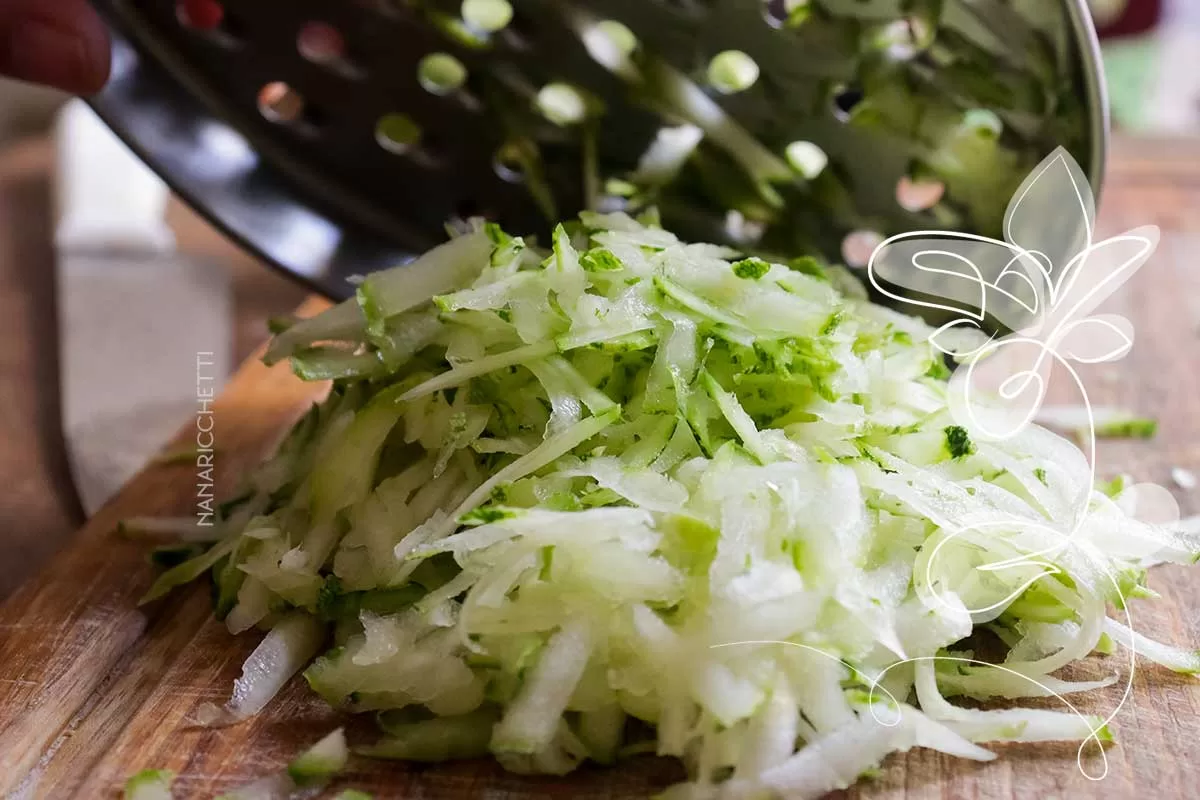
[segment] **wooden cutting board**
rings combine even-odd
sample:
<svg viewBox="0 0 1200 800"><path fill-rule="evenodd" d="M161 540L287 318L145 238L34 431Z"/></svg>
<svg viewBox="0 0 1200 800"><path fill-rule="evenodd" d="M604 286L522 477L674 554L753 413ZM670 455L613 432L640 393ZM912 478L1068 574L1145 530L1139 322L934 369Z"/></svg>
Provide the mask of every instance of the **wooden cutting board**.
<svg viewBox="0 0 1200 800"><path fill-rule="evenodd" d="M80 532L68 549L0 608L0 794L28 798L114 797L130 774L145 768L167 768L179 774L176 797L209 797L282 767L291 756L343 721L296 681L260 717L234 728L208 731L188 724L200 703L224 700L257 636L232 637L210 617L208 588L201 584L140 610L135 602L153 579L144 545L114 536L117 521L135 515L190 515L196 506L196 468L187 464L150 466ZM849 796L888 797L1004 798L1093 796L1182 798L1200 796L1200 683L1141 663L1129 701L1114 722L1119 744L1108 748L1108 778L1095 784L1079 773L1075 744L997 746L1002 758L983 766L919 750L889 758L880 777L848 792ZM1092 375L1093 400L1126 404L1162 419L1161 434L1154 442L1105 444L1102 462L1169 485L1169 466L1200 468L1199 345L1190 297L1200 296L1200 274L1191 269L1190 244L1149 280L1135 279L1115 309L1131 315L1139 328L1137 354L1116 373ZM646 797L682 775L672 763L648 759L613 770L586 768L567 779L531 779L508 775L488 763L425 767L358 761L336 787L358 786L384 798L487 798L494 800L560 797L620 799ZM278 433L320 393L320 387L299 383L283 366L269 369L253 361L245 365L215 405L218 478L225 488L256 461ZM1157 569L1151 581L1163 600L1135 606L1139 630L1178 643L1200 643L1200 569ZM1120 699L1122 685L1079 701L1082 710L1107 714ZM1077 673L1096 676L1127 671L1127 662L1111 659L1090 664ZM1084 761L1094 774L1104 766L1093 752ZM195 442L195 427L183 430L179 443ZM351 742L369 734L351 724ZM1184 513L1196 513L1195 502L1183 497Z"/></svg>

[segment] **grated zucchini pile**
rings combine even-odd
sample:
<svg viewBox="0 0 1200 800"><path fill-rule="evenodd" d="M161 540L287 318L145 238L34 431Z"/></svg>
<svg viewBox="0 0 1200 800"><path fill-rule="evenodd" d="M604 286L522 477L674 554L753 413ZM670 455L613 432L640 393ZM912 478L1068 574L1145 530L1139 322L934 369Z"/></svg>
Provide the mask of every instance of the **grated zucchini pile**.
<svg viewBox="0 0 1200 800"><path fill-rule="evenodd" d="M229 724L257 713L297 671L334 706L378 713L382 737L357 751L376 757L433 761L494 755L508 770L564 774L588 759L607 764L645 750L685 760L690 780L665 792L668 798L814 797L855 782L893 752L920 746L979 761L995 757L978 742L1110 739L1105 718L1042 709L974 710L947 698L1026 698L1098 689L1117 680L1069 681L1053 675L1069 663L1122 645L1180 672L1200 672L1200 654L1149 641L1105 612L1149 591L1145 568L1163 561L1191 564L1200 553L1196 539L1136 519L1137 492L1118 485L1093 491L1090 465L1074 444L1034 425L1006 442L983 441L955 423L947 408L947 370L923 323L873 304L848 272L808 258L777 265L709 244L686 244L648 219L589 213L556 229L548 252L490 225L477 225L412 264L366 277L356 299L278 331L266 358L289 359L300 377L333 382L328 398L311 409L223 511L217 539L159 577L147 600L211 571L218 614L233 633L269 629L226 705L204 709L204 723ZM996 667L975 658L981 640L1000 650ZM1076 527L1069 547L1055 537Z"/></svg>

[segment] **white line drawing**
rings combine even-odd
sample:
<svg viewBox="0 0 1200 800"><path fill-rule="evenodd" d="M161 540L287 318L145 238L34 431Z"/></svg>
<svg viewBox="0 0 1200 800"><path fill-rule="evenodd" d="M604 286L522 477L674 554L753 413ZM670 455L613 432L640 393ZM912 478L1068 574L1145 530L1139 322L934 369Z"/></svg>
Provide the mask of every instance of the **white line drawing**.
<svg viewBox="0 0 1200 800"><path fill-rule="evenodd" d="M1118 361L1130 352L1134 339L1133 325L1118 315L1092 313L1147 262L1159 242L1159 229L1149 225L1100 242L1095 239L1095 204L1089 183L1075 159L1060 147L1036 168L1017 191L1004 220L1004 240L954 232L920 231L890 237L877 247L867 266L871 286L899 304L950 317L929 338L934 347L960 364L950 382L950 408L956 422L982 442L1011 438L1031 423L1044 401L1053 365L1063 368L1087 412L1085 451L1090 469L1088 486L1082 488L1071 520L1041 522L1000 513L976 515L958 530L946 531L926 562L923 601L948 604L936 587L947 584L938 570L940 552L958 538L997 536L1018 527L1047 535L1055 545L974 567L978 571L1033 570L1014 589L985 607L966 609L980 616L1004 608L1040 578L1060 572L1052 562L1070 547L1102 569L1122 601L1127 627L1134 628L1118 577L1076 540L1096 491L1096 424L1078 365ZM1090 733L1076 752L1078 769L1088 780L1101 781L1109 771L1101 736L1102 728L1115 718L1131 695L1137 648L1129 647L1128 672L1120 702L1102 722L1094 727L1072 702L1027 674L1002 665L948 655L901 659L886 668L941 660L979 665L1016 675L1042 688L1087 723ZM1158 506L1150 510L1158 523L1175 523L1180 515L1169 492L1145 483L1134 488ZM793 642L746 641L717 644L712 647L783 645L812 650L861 674L842 659L816 648ZM1083 753L1090 744L1099 752L1104 767L1097 775L1088 772ZM872 696L878 687L896 701L880 683L882 675L867 680ZM987 334L985 328L1008 332ZM983 387L996 387L990 396Z"/></svg>

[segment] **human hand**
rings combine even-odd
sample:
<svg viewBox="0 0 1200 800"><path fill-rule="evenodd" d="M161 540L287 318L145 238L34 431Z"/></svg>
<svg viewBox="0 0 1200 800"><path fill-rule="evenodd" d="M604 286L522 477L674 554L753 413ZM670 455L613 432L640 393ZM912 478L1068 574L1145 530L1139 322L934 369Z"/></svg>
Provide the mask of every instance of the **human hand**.
<svg viewBox="0 0 1200 800"><path fill-rule="evenodd" d="M86 0L0 0L0 73L21 80L49 86L77 94L89 94L99 91L107 81L110 65L110 44L106 27Z"/></svg>

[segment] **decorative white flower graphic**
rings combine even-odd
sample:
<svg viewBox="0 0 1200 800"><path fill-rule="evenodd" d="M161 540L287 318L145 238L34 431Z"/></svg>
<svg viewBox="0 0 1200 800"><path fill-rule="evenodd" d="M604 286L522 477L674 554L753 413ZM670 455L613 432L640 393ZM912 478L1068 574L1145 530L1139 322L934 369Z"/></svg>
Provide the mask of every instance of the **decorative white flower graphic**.
<svg viewBox="0 0 1200 800"><path fill-rule="evenodd" d="M1003 401L1005 416L985 415L970 401L954 404L960 422L987 438L1006 439L1031 421L1044 400L1049 370L1055 360L1066 366L1119 360L1131 350L1134 337L1131 323L1112 313L1088 316L1146 263L1158 244L1159 230L1151 225L1097 242L1094 235L1095 207L1090 187L1080 167L1064 148L1051 154L1023 183L1009 207L1004 222L1005 241L969 234L922 231L894 236L880 245L868 265L869 278L877 290L900 303L951 315L930 339L936 348L968 366L955 375L956 395L967 401L1001 350L1020 349L1024 367L998 381L998 395ZM987 336L983 330L988 323L1010 333Z"/></svg>
<svg viewBox="0 0 1200 800"><path fill-rule="evenodd" d="M1014 683L1029 682L1056 699L1085 723L1090 734L1079 746L1077 762L1083 776L1103 780L1109 769L1102 741L1107 727L1131 696L1137 648L1165 647L1135 633L1121 582L1088 538L1097 510L1114 505L1169 538L1179 510L1170 492L1154 484L1137 484L1112 499L1096 489L1095 417L1077 366L1118 360L1128 354L1134 342L1133 326L1121 316L1094 312L1146 263L1160 240L1157 227L1144 227L1098 242L1095 237L1095 202L1085 175L1067 151L1060 148L1045 159L1022 184L1006 212L1003 241L960 232L922 231L891 237L877 248L867 267L872 286L901 305L943 318L930 339L935 348L961 365L950 380L950 408L955 421L983 446L1022 435L1055 442L1053 452L1062 459L1076 461L1069 478L1055 484L1062 496L1048 490L1038 501L1044 511L1034 516L1000 505L978 513L979 503L955 503L954 492L972 492L950 479L937 481L928 498L929 517L938 527L935 545L919 551L912 582L926 608L938 603L980 625L993 621L1038 580L1061 572L1054 562L1087 565L1112 593L1076 584L1078 633L1059 651L998 664L976 659L969 653L903 657L875 676L865 676L840 657L810 645L788 641L745 641L716 644L711 647L783 646L805 650L840 663L869 685L875 722L886 727L899 723L896 715L877 715L873 697L880 695L894 707L898 701L883 683L888 673L904 665L912 669L923 710L926 697L944 715L966 714L940 698L934 664L991 671ZM1104 632L1119 638L1130 654L1121 701L1102 721L1084 714L1044 676L1087 655ZM1066 372L1086 409L1086 456L1047 432L1029 428L1043 404L1054 365ZM1103 766L1096 774L1083 759L1086 749L1094 745ZM1111 602L1125 613L1125 626L1107 618L1106 603ZM1063 603L1064 584L1047 580L1041 585ZM1116 682L1115 676L1088 684L1098 689Z"/></svg>
<svg viewBox="0 0 1200 800"><path fill-rule="evenodd" d="M969 579L985 585L987 573L1007 573L986 600L967 610L977 622L992 618L1042 577L1060 572L1052 562L1074 547L1073 557L1091 558L1088 547L1076 539L1090 512L1096 481L1096 427L1091 405L1077 366L1120 360L1133 348L1134 327L1121 315L1092 313L1146 263L1159 242L1159 229L1150 225L1098 242L1095 237L1095 202L1081 167L1062 147L1045 159L1021 185L1004 219L1004 241L970 234L923 231L891 237L877 248L867 269L873 287L902 304L949 317L930 338L935 348L963 365L951 379L950 406L956 421L981 441L1003 440L1020 434L1035 418L1044 401L1053 365L1061 366L1072 381L1087 413L1086 446L1091 478L1060 518L1042 521L999 511L960 519L958 530L947 530L926 561L924 583L917 587L927 603L962 604L948 588ZM975 577L961 575L961 562L942 557L959 539L968 545L983 538L1017 544L1010 558L974 565ZM1169 492L1151 483L1134 487L1140 519L1166 525L1178 521L1178 508ZM1132 686L1134 663L1132 652L1125 694L1106 722L1118 713ZM1021 548L1022 532L1031 540L1056 542L1031 551ZM1120 598L1124 599L1118 578L1099 562Z"/></svg>
<svg viewBox="0 0 1200 800"><path fill-rule="evenodd" d="M1057 362L1069 375L1087 412L1086 445L1093 480L1080 493L1076 523L1081 522L1095 484L1095 425L1087 392L1075 366L1120 360L1132 349L1134 327L1123 316L1091 313L1146 264L1159 242L1159 229L1149 225L1099 242L1095 238L1095 203L1087 180L1074 158L1061 147L1044 160L1021 185L1004 219L1005 241L969 234L924 231L893 236L878 247L868 265L868 277L877 290L902 304L950 315L929 340L938 350L964 364L951 379L950 405L956 421L980 440L1010 439L1031 423L1045 400L1051 369ZM1154 508L1155 521L1172 521L1170 509ZM986 334L985 325L1008 332ZM1149 492L1158 499L1170 494Z"/></svg>

